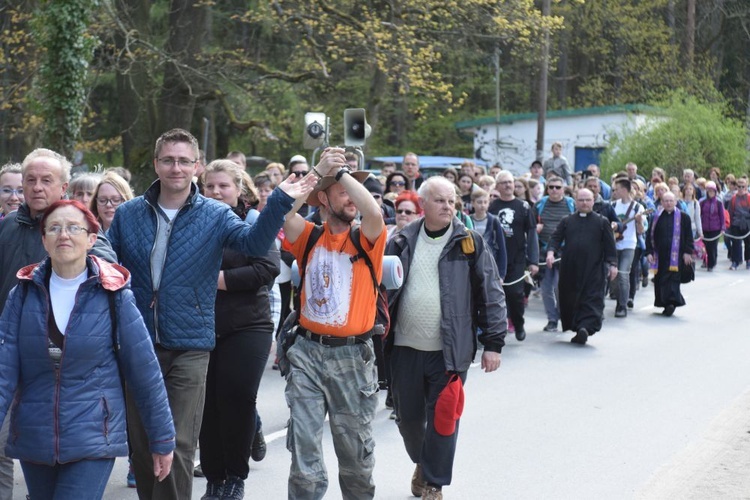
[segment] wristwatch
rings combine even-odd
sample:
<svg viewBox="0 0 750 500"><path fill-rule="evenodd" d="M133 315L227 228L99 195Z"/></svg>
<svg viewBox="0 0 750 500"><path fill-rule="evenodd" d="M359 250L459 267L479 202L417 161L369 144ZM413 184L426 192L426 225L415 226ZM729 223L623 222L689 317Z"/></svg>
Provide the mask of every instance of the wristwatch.
<svg viewBox="0 0 750 500"><path fill-rule="evenodd" d="M347 167L341 167L335 176L335 182L339 182L341 178L344 174L350 174L351 170Z"/></svg>

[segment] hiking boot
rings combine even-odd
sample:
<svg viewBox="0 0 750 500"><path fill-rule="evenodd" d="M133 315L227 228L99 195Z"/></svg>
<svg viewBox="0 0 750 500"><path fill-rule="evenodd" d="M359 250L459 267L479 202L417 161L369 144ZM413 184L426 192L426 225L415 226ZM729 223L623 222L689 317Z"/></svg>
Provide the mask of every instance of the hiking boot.
<svg viewBox="0 0 750 500"><path fill-rule="evenodd" d="M423 480L421 465L417 464L411 479L411 491L413 496L418 497L422 497L425 487L424 478Z"/></svg>
<svg viewBox="0 0 750 500"><path fill-rule="evenodd" d="M243 500L244 496L244 480L238 477L229 476L224 484L223 492L221 497L221 499L238 500Z"/></svg>
<svg viewBox="0 0 750 500"><path fill-rule="evenodd" d="M548 332L556 332L558 331L557 326L557 321L549 321L547 325L543 328L543 331Z"/></svg>
<svg viewBox="0 0 750 500"><path fill-rule="evenodd" d="M618 318L623 318L627 316L627 309L623 307L618 306L616 309L615 313L615 317Z"/></svg>
<svg viewBox="0 0 750 500"><path fill-rule="evenodd" d="M441 487L433 485L425 485L421 498L431 500L442 500L443 496L442 495Z"/></svg>
<svg viewBox="0 0 750 500"><path fill-rule="evenodd" d="M522 341L526 338L526 334L525 330L521 329L522 330L516 330L515 332L515 336L518 341Z"/></svg>
<svg viewBox="0 0 750 500"><path fill-rule="evenodd" d="M267 448L263 433L262 432L262 427L258 428L251 446L251 457L254 461L258 462L263 460L266 456Z"/></svg>
<svg viewBox="0 0 750 500"><path fill-rule="evenodd" d="M582 344L580 345L586 344L589 334L588 336L588 331L584 328L579 328L575 336L571 339L571 342L573 343Z"/></svg>
<svg viewBox="0 0 750 500"><path fill-rule="evenodd" d="M223 498L224 484L223 482L218 482L208 481L205 494L201 498L201 500L219 500Z"/></svg>

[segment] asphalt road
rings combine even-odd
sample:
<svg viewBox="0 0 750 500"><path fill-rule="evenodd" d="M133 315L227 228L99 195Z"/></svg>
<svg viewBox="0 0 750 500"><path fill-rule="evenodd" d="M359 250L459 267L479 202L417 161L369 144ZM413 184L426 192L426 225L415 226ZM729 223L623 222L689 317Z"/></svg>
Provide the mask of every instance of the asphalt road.
<svg viewBox="0 0 750 500"><path fill-rule="evenodd" d="M542 333L545 320L540 299L532 297L527 314L527 340L518 343L510 334L500 370L488 375L473 366L466 383L466 407L461 423L453 484L444 488L445 498L579 499L750 498L750 355L750 334L746 326L750 305L750 271L727 271L728 265L722 258L715 273L698 272L697 281L682 288L688 305L677 310L673 318L663 318L653 306L653 287L638 292L634 308L626 319L614 319L614 301L607 301L605 327L584 346L570 344L571 333ZM269 448L266 460L253 464L246 485L246 498L285 499L290 456L285 448L285 424L288 413L283 396L284 380L269 365L258 400ZM412 468L389 412L381 407L375 422L377 499L407 499ZM119 459L104 498L133 500L138 496L124 485L127 462ZM335 457L328 434L323 438L331 482L327 498L341 498L336 478ZM25 486L18 466L14 499L25 499ZM205 481L196 478L193 499L204 493Z"/></svg>

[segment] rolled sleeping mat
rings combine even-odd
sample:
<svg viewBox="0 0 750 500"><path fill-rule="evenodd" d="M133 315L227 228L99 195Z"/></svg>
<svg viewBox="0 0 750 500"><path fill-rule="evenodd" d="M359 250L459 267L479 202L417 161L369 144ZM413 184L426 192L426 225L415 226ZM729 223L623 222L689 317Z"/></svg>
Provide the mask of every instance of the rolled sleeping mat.
<svg viewBox="0 0 750 500"><path fill-rule="evenodd" d="M403 283L403 268L400 259L396 256L386 255L383 259L382 283L388 291L400 288ZM296 289L299 287L300 280L299 269L296 259L292 264L291 273L292 271L292 282Z"/></svg>

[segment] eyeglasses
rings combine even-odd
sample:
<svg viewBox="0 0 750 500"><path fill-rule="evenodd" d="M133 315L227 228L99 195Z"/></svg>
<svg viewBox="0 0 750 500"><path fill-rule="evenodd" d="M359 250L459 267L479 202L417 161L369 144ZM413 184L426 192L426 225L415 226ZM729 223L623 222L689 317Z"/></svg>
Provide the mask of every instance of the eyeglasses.
<svg viewBox="0 0 750 500"><path fill-rule="evenodd" d="M548 185L548 189L551 190L560 190L564 188L562 186L554 185Z"/></svg>
<svg viewBox="0 0 750 500"><path fill-rule="evenodd" d="M1 189L0 188L0 193L2 196L9 197L13 195L15 195L18 197L23 197L23 189L21 188L17 189L7 188L9 187L5 187Z"/></svg>
<svg viewBox="0 0 750 500"><path fill-rule="evenodd" d="M57 225L53 225L46 228L45 231L46 235L59 236L64 229L69 236L76 236L84 232L89 233L90 231L82 226L76 225L69 225L65 226Z"/></svg>
<svg viewBox="0 0 750 500"><path fill-rule="evenodd" d="M392 180L391 185L401 187L401 186L405 186L405 182L403 181L393 181Z"/></svg>
<svg viewBox="0 0 750 500"><path fill-rule="evenodd" d="M749 187L746 185L739 185L738 183L738 188L741 189L746 189Z"/></svg>
<svg viewBox="0 0 750 500"><path fill-rule="evenodd" d="M191 160L187 158L180 158L164 157L162 158L158 158L157 161L159 164L165 167L169 167L175 164L177 164L181 167L185 168L193 166L198 160Z"/></svg>
<svg viewBox="0 0 750 500"><path fill-rule="evenodd" d="M96 200L97 204L98 205L103 207L108 205L106 204L111 204L114 208L120 205L125 200L121 197L113 198L99 198L99 196Z"/></svg>
<svg viewBox="0 0 750 500"><path fill-rule="evenodd" d="M397 214L413 215L417 212L411 210L405 209L399 209L395 212L397 212Z"/></svg>

